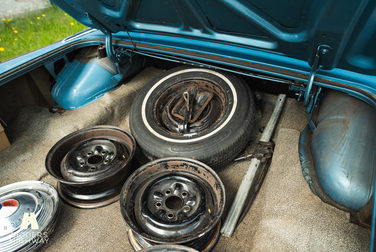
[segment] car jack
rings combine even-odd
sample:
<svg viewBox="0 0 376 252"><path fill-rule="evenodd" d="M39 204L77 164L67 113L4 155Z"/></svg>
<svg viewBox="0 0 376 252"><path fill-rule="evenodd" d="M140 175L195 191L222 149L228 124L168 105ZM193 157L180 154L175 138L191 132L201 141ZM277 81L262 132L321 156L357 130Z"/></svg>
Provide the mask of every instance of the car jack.
<svg viewBox="0 0 376 252"><path fill-rule="evenodd" d="M252 158L246 174L243 179L241 184L238 190L234 201L230 209L226 219L220 232L223 236L231 237L234 232L240 216L242 212L249 194L251 186L254 182L256 173L260 166L261 160L256 156ZM260 142L268 142L270 141L276 126L283 107L286 100L286 94L280 94L277 101L276 105L267 125L259 141Z"/></svg>

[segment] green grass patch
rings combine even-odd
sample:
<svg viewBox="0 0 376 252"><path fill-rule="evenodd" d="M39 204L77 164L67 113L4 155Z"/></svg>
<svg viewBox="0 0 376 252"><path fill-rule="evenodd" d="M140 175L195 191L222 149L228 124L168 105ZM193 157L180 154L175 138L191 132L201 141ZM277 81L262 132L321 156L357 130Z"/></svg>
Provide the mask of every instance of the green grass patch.
<svg viewBox="0 0 376 252"><path fill-rule="evenodd" d="M82 25L56 6L54 5L50 7L36 12L29 13L23 16L12 19L6 18L0 20L0 62L7 60L31 51L42 47L61 40L88 27Z"/></svg>

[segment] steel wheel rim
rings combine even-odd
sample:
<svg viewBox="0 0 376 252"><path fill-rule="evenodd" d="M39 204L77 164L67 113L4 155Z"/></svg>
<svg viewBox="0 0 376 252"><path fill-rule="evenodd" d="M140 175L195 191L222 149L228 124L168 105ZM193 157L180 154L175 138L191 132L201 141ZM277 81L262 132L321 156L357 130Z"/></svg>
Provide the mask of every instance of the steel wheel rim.
<svg viewBox="0 0 376 252"><path fill-rule="evenodd" d="M229 123L236 111L238 104L238 96L237 91L230 79L221 73L212 70L200 68L190 68L188 69L184 69L171 73L159 80L149 89L144 98L142 102L141 109L141 116L142 120L146 127L151 133L159 138L164 140L168 142L179 143L191 143L203 140L213 136L222 129ZM154 115L149 115L152 110L151 108L149 99L154 96L154 92L171 80L180 78L181 82L181 75L195 75L194 77L197 77L196 72L200 75L202 74L213 77L217 83L223 83L226 90L226 94L228 94L229 108L226 112L225 118L218 124L218 126L209 131L209 130L202 134L184 136L180 136L176 134L171 134L162 130L159 127L155 128L155 121L151 122L149 117ZM186 79L193 79L192 76Z"/></svg>
<svg viewBox="0 0 376 252"><path fill-rule="evenodd" d="M176 134L182 136L193 136L199 134L204 134L212 129L221 122L224 112L227 108L227 95L221 86L210 80L195 78L193 79L186 79L173 84L165 88L158 93L158 98L153 101L152 111L154 120L160 129L168 133Z"/></svg>
<svg viewBox="0 0 376 252"><path fill-rule="evenodd" d="M61 173L63 178L69 181L78 181L76 182L84 181L88 182L88 178L96 175L100 175L105 173L112 169L118 169L122 166L125 166L129 157L129 153L124 143L113 139L90 139L86 141L78 143L67 153L61 162Z"/></svg>
<svg viewBox="0 0 376 252"><path fill-rule="evenodd" d="M112 203L118 200L121 188L127 178L134 171L133 158L137 144L131 134L121 129L110 126L97 126L74 132L63 138L54 145L49 152L46 159L46 166L47 170L58 182L58 190L59 194L66 203L81 208L94 208L104 206ZM100 157L100 160L89 160L93 157Z"/></svg>
<svg viewBox="0 0 376 252"><path fill-rule="evenodd" d="M184 246L179 245L175 245L169 244L171 245L159 245L142 249L141 251L144 252L158 252L162 251L167 252L198 252L197 250Z"/></svg>
<svg viewBox="0 0 376 252"><path fill-rule="evenodd" d="M196 240L209 232L216 227L223 212L225 194L223 185L218 176L211 168L200 162L186 158L166 158L154 161L145 165L132 174L124 185L121 195L121 210L124 218L127 224L133 231L149 242L158 243L168 243L181 244ZM150 201L154 196L155 188L159 186L161 182L173 180L182 187L181 180L174 180L180 176L185 177L186 181L196 182L205 193L198 196L202 198L196 202L199 205L191 208L191 213L184 215L184 209L187 201L182 200L183 204L173 212L174 216L179 215L181 218L174 217L170 219L168 217L169 212L164 212L163 208L169 198L176 197L177 193L170 192L166 198L161 201L161 206L156 206L155 201ZM181 194L185 191L187 194L186 199L193 193L184 187L184 190L174 190ZM163 187L165 194L167 189ZM158 212L153 208L159 208Z"/></svg>
<svg viewBox="0 0 376 252"><path fill-rule="evenodd" d="M193 251L208 252L212 250L215 246L218 241L220 234L221 220L214 229L213 229L207 234L198 239L192 241L187 243L181 244L183 246L192 249ZM129 228L127 226L127 232L128 238L133 248L137 251L147 251L148 247L152 252L152 247L156 246L157 247L164 245L159 245L155 243L150 242L146 240L138 234L134 232ZM175 244L173 246L180 246Z"/></svg>

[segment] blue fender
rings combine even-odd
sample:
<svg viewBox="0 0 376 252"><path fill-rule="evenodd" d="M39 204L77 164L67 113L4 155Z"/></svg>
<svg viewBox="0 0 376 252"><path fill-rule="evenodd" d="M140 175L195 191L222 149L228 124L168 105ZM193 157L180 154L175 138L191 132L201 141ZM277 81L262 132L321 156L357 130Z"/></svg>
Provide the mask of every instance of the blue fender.
<svg viewBox="0 0 376 252"><path fill-rule="evenodd" d="M310 164L314 166L317 178L324 190L333 200L350 209L359 210L366 204L373 195L376 164L376 133L375 129L376 121L376 112L371 106L360 100L341 92L333 91L327 91L323 99L319 109L316 122L317 126L312 135L312 140L310 144L313 160Z"/></svg>
<svg viewBox="0 0 376 252"><path fill-rule="evenodd" d="M107 57L99 58L94 52L96 51L96 47L92 47L92 48L84 50L82 54L77 57L71 62L67 62L64 68L56 79L56 83L52 89L51 94L58 107L67 110L72 110L77 109L95 101L103 96L107 92L119 87L119 81L133 73L137 70L142 70L142 60L129 59L121 67L110 61Z"/></svg>

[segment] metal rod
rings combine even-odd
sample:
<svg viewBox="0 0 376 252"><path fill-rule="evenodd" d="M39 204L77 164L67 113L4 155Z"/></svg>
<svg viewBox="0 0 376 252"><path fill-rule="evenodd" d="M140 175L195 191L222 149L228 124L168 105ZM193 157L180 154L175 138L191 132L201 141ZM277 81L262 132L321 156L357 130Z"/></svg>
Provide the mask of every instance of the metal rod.
<svg viewBox="0 0 376 252"><path fill-rule="evenodd" d="M286 100L286 95L284 94L280 94L276 103L276 105L271 116L267 125L264 130L262 135L259 141L264 142L269 142L272 136L278 121L280 115L283 108L284 104Z"/></svg>
<svg viewBox="0 0 376 252"><path fill-rule="evenodd" d="M247 198L255 176L257 170L261 161L256 158L253 158L244 177L238 190L236 196L221 230L221 234L228 237L232 236L234 232L239 218L244 207L245 202ZM270 119L259 141L269 142L272 136L276 126L279 117L283 108L286 98L286 94L280 94L277 101L276 105Z"/></svg>

